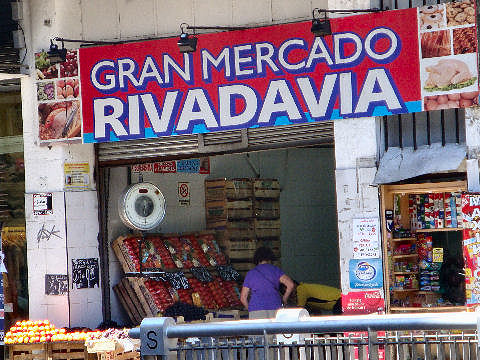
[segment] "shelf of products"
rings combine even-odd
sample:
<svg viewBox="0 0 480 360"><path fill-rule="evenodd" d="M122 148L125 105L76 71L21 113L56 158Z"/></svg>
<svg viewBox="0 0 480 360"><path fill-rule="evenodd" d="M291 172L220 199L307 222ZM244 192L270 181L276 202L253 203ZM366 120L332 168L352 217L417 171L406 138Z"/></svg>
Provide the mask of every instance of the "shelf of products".
<svg viewBox="0 0 480 360"><path fill-rule="evenodd" d="M386 286L391 290L386 294L387 311L394 312L402 312L410 310L418 312L425 311L452 311L449 309L459 309L466 303L459 298L452 298L441 284L441 277L445 270L441 267L453 257L462 258L462 232L463 221L461 207L461 194L466 188L466 183L462 181L453 182L398 185L388 185L382 186L383 227L384 249L384 255L387 262L385 269ZM445 283L446 276L442 276Z"/></svg>

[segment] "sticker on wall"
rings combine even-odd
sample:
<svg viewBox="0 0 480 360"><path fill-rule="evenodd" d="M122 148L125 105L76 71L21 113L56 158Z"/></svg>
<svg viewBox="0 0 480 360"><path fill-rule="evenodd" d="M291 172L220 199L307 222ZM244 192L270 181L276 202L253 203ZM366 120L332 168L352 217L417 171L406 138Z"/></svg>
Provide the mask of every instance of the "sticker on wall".
<svg viewBox="0 0 480 360"><path fill-rule="evenodd" d="M60 274L45 274L45 295L63 295L67 293L68 289L68 275Z"/></svg>
<svg viewBox="0 0 480 360"><path fill-rule="evenodd" d="M379 222L378 218L365 218L363 219L353 219L353 259L362 259L379 258L380 254L379 233L378 231L379 227Z"/></svg>
<svg viewBox="0 0 480 360"><path fill-rule="evenodd" d="M64 163L64 176L65 182L64 186L65 190L75 190L88 189L90 184L89 169L89 163Z"/></svg>
<svg viewBox="0 0 480 360"><path fill-rule="evenodd" d="M383 287L383 282L382 263L380 259L356 260L352 259L349 263L350 288L354 289L361 288L378 288Z"/></svg>
<svg viewBox="0 0 480 360"><path fill-rule="evenodd" d="M188 182L178 182L177 185L177 196L179 204L179 206L190 206L190 183Z"/></svg>
<svg viewBox="0 0 480 360"><path fill-rule="evenodd" d="M78 289L99 287L99 264L97 258L88 258L84 259L72 259L72 288L74 287Z"/></svg>
<svg viewBox="0 0 480 360"><path fill-rule="evenodd" d="M52 215L53 213L52 200L52 194L50 193L36 193L38 194L33 194L33 215Z"/></svg>
<svg viewBox="0 0 480 360"><path fill-rule="evenodd" d="M155 173L175 173L179 172L184 173L210 174L210 164L209 157L203 157L203 158L183 160L178 160L166 161L150 163L138 164L132 165L131 169L132 173L146 172Z"/></svg>

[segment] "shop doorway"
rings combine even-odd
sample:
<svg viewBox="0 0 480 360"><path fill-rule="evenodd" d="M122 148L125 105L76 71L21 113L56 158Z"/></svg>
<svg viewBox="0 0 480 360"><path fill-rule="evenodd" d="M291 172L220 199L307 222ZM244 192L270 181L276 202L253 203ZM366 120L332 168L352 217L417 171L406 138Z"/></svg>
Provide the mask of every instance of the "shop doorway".
<svg viewBox="0 0 480 360"><path fill-rule="evenodd" d="M214 229L208 216L208 209L210 205L206 191L206 182L222 179L232 180L236 179L247 180L261 179L279 181L279 197L274 199L263 198L264 206L275 206L277 200L279 207L279 219L271 217L269 221L278 221L280 231L267 238L257 239L276 248L281 268L296 281L301 282L321 284L340 289L339 257L336 207L334 146L328 145L259 151L236 154L219 155L198 158L202 171L194 171L179 168L179 163L196 159L162 161L147 164L112 167L104 170L105 178L103 196L107 204L108 214L105 218L109 244L113 243L120 236L124 236L130 232L120 220L117 209L118 199L126 185L140 181L151 182L159 187L166 199L166 214L163 223L151 232L165 234L179 234ZM113 287L122 280L123 274L118 258L110 250L109 263L110 283ZM125 317L125 313L116 295L111 290L112 319L121 323ZM232 265L243 274L248 270L247 262L251 263L251 259L231 259ZM179 197L179 186L186 182L189 192L188 202L182 204ZM175 170L168 163L177 163Z"/></svg>
<svg viewBox="0 0 480 360"><path fill-rule="evenodd" d="M3 276L2 301L1 305L4 310L4 323L1 330L10 328L16 321L28 319L28 297L27 248L25 230L25 179L23 149L23 130L20 87L18 79L0 82L0 221L1 249L3 257L3 262L0 266Z"/></svg>

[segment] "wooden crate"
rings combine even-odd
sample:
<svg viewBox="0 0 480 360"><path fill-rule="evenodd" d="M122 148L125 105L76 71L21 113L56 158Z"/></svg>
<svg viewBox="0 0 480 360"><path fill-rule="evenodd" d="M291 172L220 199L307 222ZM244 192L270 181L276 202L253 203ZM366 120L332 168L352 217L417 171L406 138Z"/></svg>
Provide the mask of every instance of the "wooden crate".
<svg viewBox="0 0 480 360"><path fill-rule="evenodd" d="M280 204L278 200L260 200L256 199L254 202L254 214L255 218L260 219L276 219L280 218Z"/></svg>
<svg viewBox="0 0 480 360"><path fill-rule="evenodd" d="M255 236L254 229L254 225L252 220L235 220L231 221L225 220L224 221L210 222L207 223L207 228L215 230L216 236L219 241L233 239L250 239Z"/></svg>
<svg viewBox="0 0 480 360"><path fill-rule="evenodd" d="M278 179L255 179L253 182L253 189L254 197L259 198L279 198L280 194L280 185Z"/></svg>
<svg viewBox="0 0 480 360"><path fill-rule="evenodd" d="M9 357L10 360L48 360L48 345L49 344L45 343L35 344L16 344L8 345Z"/></svg>
<svg viewBox="0 0 480 360"><path fill-rule="evenodd" d="M279 237L281 233L281 229L280 228L281 224L279 219L275 220L266 220L254 219L255 234L257 238L264 238Z"/></svg>
<svg viewBox="0 0 480 360"><path fill-rule="evenodd" d="M240 199L251 198L253 195L252 183L250 179L234 179L230 180L222 179L218 179L214 180L205 180L205 202L222 201L226 199Z"/></svg>
<svg viewBox="0 0 480 360"><path fill-rule="evenodd" d="M237 200L227 201L229 200L206 203L206 216L207 222L213 222L229 220L238 219L250 219L253 215L253 203L251 199L247 200Z"/></svg>
<svg viewBox="0 0 480 360"><path fill-rule="evenodd" d="M243 259L251 261L257 247L257 240L249 239L247 240L228 240L223 243L222 246L226 255L232 260L235 259Z"/></svg>
<svg viewBox="0 0 480 360"><path fill-rule="evenodd" d="M124 239L130 238L126 236L120 236L112 242L112 248L115 254L121 265L124 272L135 272L136 268L134 263L129 253L127 248L124 243Z"/></svg>
<svg viewBox="0 0 480 360"><path fill-rule="evenodd" d="M126 279L122 279L122 281L113 287L114 291L117 295L130 320L133 325L139 325L145 316L145 313L141 312L139 305L139 301L134 291L131 287Z"/></svg>
<svg viewBox="0 0 480 360"><path fill-rule="evenodd" d="M86 348L84 341L77 341L73 342L69 341L67 342L55 342L49 343L48 348L48 360L84 360L89 359L89 355Z"/></svg>

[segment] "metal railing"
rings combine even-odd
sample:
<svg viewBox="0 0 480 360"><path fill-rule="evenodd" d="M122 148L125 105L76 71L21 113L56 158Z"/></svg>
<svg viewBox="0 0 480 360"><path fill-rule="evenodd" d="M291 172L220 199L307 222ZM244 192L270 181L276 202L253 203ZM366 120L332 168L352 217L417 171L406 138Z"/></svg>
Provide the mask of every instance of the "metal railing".
<svg viewBox="0 0 480 360"><path fill-rule="evenodd" d="M140 327L130 330L130 337L141 339L141 357L158 356L165 359L206 360L252 360L256 359L265 360L362 360L366 359L375 360L416 360L421 359L444 360L468 360L479 359L477 336L480 316L474 312L423 314L375 315L353 316L329 316L317 317L299 316L293 321L285 321L285 316L279 316L280 312L293 314L294 319L296 309L280 310L276 319L230 321L204 323L176 324L172 318L148 318L143 320Z"/></svg>

